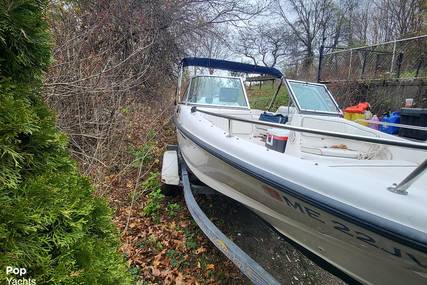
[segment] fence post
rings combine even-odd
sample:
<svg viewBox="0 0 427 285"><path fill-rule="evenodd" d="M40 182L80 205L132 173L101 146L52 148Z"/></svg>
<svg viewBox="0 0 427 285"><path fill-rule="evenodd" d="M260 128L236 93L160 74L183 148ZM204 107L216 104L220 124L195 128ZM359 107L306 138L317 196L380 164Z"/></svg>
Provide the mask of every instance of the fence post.
<svg viewBox="0 0 427 285"><path fill-rule="evenodd" d="M415 78L417 78L419 74L419 72L421 68L423 62L424 61L420 58L418 62L416 71Z"/></svg>
<svg viewBox="0 0 427 285"><path fill-rule="evenodd" d="M351 75L352 61L353 48L352 50L351 48L350 53L350 57L349 66L347 80L349 80Z"/></svg>
<svg viewBox="0 0 427 285"><path fill-rule="evenodd" d="M393 44L393 50L390 69L390 74L392 74L393 70L395 56L396 46L396 39Z"/></svg>
<svg viewBox="0 0 427 285"><path fill-rule="evenodd" d="M320 82L321 81L321 77L322 63L323 59L324 45L322 44L319 49L319 60L318 67L317 78L317 82Z"/></svg>
<svg viewBox="0 0 427 285"><path fill-rule="evenodd" d="M402 52L400 52L397 58L397 78L400 78L401 65L403 61L403 57L404 53Z"/></svg>
<svg viewBox="0 0 427 285"><path fill-rule="evenodd" d="M377 53L376 55L375 66L374 75L377 76L377 74L380 64L380 54Z"/></svg>
<svg viewBox="0 0 427 285"><path fill-rule="evenodd" d="M368 51L366 50L364 50L363 59L362 68L360 78L363 79L366 65Z"/></svg>

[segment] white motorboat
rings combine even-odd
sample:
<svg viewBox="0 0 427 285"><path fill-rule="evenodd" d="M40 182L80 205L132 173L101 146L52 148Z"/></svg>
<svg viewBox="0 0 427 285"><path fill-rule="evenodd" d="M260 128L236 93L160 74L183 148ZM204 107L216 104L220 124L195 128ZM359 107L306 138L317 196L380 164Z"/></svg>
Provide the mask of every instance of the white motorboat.
<svg viewBox="0 0 427 285"><path fill-rule="evenodd" d="M197 75L192 77L177 107L176 122L179 149L187 166L198 179L215 190L242 203L254 211L282 234L357 282L368 284L427 284L427 147L426 143L414 142L380 132L344 118L337 104L325 85L284 79L279 71L275 69L219 60L196 58L185 58L181 67L196 66L229 70L235 72L262 74L275 77L286 85L293 104L279 107L273 114L250 108L243 81L240 77Z"/></svg>

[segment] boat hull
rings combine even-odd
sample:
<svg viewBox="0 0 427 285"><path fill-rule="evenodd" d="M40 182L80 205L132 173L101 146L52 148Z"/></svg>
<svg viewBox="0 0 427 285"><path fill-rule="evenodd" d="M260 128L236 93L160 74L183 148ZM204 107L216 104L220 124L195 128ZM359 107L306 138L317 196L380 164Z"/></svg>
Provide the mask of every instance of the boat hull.
<svg viewBox="0 0 427 285"><path fill-rule="evenodd" d="M182 131L178 130L178 142L183 159L191 171L204 183L221 193L249 207L284 235L356 280L363 283L370 284L425 284L427 280L427 255L415 249L387 238L317 207L299 197L262 181L250 173L241 170L208 151Z"/></svg>

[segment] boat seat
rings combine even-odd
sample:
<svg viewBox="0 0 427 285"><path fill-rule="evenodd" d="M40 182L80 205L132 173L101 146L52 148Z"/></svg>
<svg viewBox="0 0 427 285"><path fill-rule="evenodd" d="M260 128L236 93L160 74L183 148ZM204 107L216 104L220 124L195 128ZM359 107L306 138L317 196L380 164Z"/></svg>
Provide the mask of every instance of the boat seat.
<svg viewBox="0 0 427 285"><path fill-rule="evenodd" d="M297 109L294 107L283 106L279 106L276 112L277 114L281 114L285 116L289 116L293 114L297 113Z"/></svg>
<svg viewBox="0 0 427 285"><path fill-rule="evenodd" d="M321 148L311 147L301 146L301 151L307 153L323 156L332 157L344 158L355 159L361 159L365 156L362 152L353 150L346 149L332 148Z"/></svg>
<svg viewBox="0 0 427 285"><path fill-rule="evenodd" d="M363 142L347 139L330 137L322 135L303 133L300 136L300 140L301 152L328 157L332 157L352 159L371 159L377 155L383 148L381 145L372 145L371 143ZM303 118L302 123L303 127L328 131L358 135L370 137L377 137L374 131L365 127L348 123L339 119L332 118L312 117L307 116ZM338 146L340 145L344 146L342 148L333 146Z"/></svg>

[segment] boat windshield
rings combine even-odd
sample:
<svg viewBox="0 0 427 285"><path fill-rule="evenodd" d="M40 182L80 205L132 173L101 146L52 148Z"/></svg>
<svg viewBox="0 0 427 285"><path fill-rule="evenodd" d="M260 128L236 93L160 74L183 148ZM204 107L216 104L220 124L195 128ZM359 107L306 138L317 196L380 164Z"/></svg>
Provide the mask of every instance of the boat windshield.
<svg viewBox="0 0 427 285"><path fill-rule="evenodd" d="M324 84L311 83L291 80L287 80L288 85L292 94L294 100L296 101L297 105L301 111L305 111L325 113L329 113L342 114L339 108Z"/></svg>
<svg viewBox="0 0 427 285"><path fill-rule="evenodd" d="M204 76L198 76L193 78L192 77L187 97L187 102L192 103L208 105L216 105L234 107L246 107L248 106L241 80L239 78Z"/></svg>

